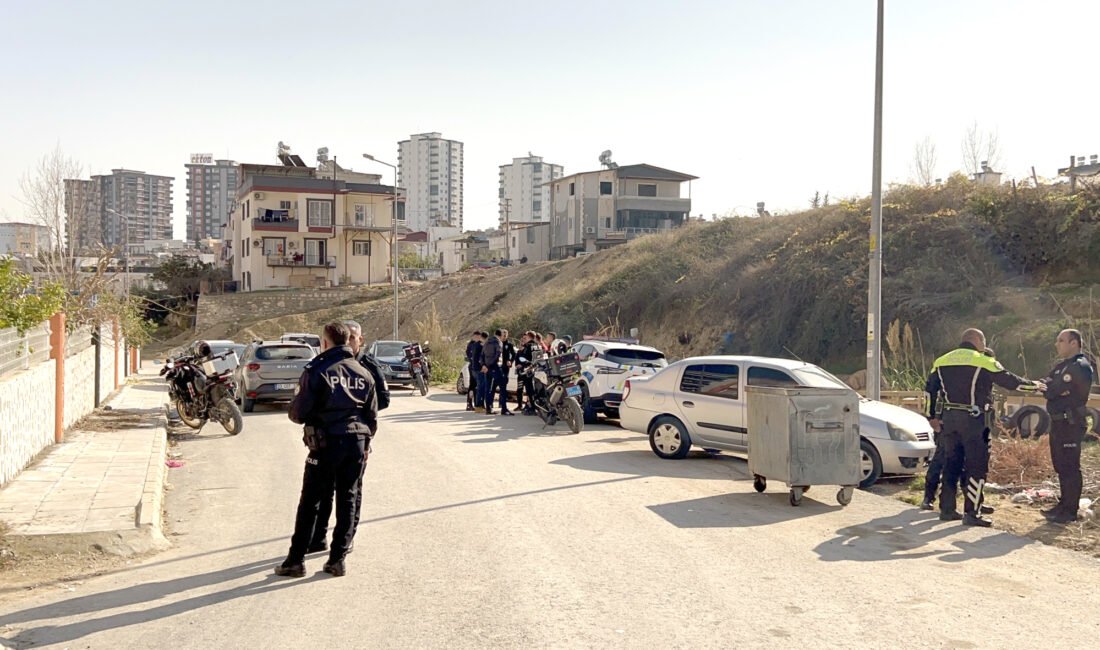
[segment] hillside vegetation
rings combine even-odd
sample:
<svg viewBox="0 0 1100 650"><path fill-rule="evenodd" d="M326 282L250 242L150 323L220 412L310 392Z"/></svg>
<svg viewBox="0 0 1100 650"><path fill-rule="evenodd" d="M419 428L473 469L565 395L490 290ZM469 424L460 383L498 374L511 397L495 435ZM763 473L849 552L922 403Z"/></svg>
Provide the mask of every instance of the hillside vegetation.
<svg viewBox="0 0 1100 650"><path fill-rule="evenodd" d="M401 311L402 337L449 337L461 345L470 329L503 326L514 332L530 329L578 335L596 332L624 334L636 326L644 342L662 348L672 357L723 352L799 357L845 373L861 368L865 354L870 201L862 198L786 216L729 219L689 225L671 233L650 236L583 258L464 273L402 289ZM886 356L895 383L910 383L936 355L954 344L963 326L983 327L1004 364L1020 372L1044 372L1051 358L1053 336L1061 326L1077 326L1093 341L1093 286L1100 278L1100 192L1090 188L1071 196L1059 187L978 187L957 175L940 187L922 188L903 186L891 189L884 198L883 322L893 323ZM363 321L367 336L389 337L392 330L392 298L383 298L280 318L225 325L224 331L200 333L244 339L318 327L325 319L351 317Z"/></svg>

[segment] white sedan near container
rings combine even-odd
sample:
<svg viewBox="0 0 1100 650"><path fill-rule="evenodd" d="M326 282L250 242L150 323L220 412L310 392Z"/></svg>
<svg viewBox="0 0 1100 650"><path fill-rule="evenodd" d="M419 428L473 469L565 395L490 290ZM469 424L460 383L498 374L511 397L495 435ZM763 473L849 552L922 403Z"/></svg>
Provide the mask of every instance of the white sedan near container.
<svg viewBox="0 0 1100 650"><path fill-rule="evenodd" d="M700 448L748 453L745 387L750 385L767 386L849 387L833 375L813 364L778 358L722 355L684 359L649 377L635 377L627 381L619 411L621 427L648 435L652 449L659 457L673 459L684 458L693 445ZM869 486L885 474L914 474L933 453L935 445L931 428L925 417L897 406L860 398L860 418L862 487Z"/></svg>

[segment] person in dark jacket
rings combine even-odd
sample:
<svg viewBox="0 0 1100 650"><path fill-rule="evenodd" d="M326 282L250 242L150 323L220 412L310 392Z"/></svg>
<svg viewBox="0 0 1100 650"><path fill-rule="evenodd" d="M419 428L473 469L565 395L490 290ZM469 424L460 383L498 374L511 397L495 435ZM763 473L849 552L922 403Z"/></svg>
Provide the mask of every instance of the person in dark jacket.
<svg viewBox="0 0 1100 650"><path fill-rule="evenodd" d="M501 331L497 329L493 336L489 337L483 346L482 351L481 367L485 384L485 390L483 394L483 401L486 414L493 415L492 409L494 392L501 382L501 367L502 344L499 336Z"/></svg>
<svg viewBox="0 0 1100 650"><path fill-rule="evenodd" d="M378 411L384 410L390 404L390 394L381 369L378 363L362 346L363 341L360 324L352 319L342 322L349 330L349 345L360 364L369 371L373 379L378 405ZM328 549L326 539L328 522L332 511L333 500L335 496L335 484L331 493L321 501L313 534L307 553L321 552ZM362 497L362 479L356 486L356 502L352 533L353 539L359 522ZM353 543L348 546L345 553L352 553Z"/></svg>
<svg viewBox="0 0 1100 650"><path fill-rule="evenodd" d="M532 365L534 358L534 351L537 344L534 331L529 330L521 337L521 345L516 354L515 368L517 375L517 409L521 409L525 415L534 415L534 409L530 404L524 405L524 395L526 391L529 403L534 393L532 377L527 373L527 369Z"/></svg>
<svg viewBox="0 0 1100 650"><path fill-rule="evenodd" d="M480 358L483 339L483 332L475 331L472 335L471 339L466 348L466 358L470 385L467 394L467 411L480 411L483 405L480 394L481 384L479 378L481 365Z"/></svg>
<svg viewBox="0 0 1100 650"><path fill-rule="evenodd" d="M356 360L349 344L350 331L343 323L333 322L325 325L322 336L322 352L307 365L299 380L288 414L292 422L305 425L303 440L309 450L290 548L287 557L275 570L276 575L302 578L305 574L304 559L315 529L320 503L335 486L336 496L336 523L328 559L322 570L334 576L345 576L344 558L354 536L353 522L356 506L356 486L362 478L370 442L377 429L377 395L371 374Z"/></svg>
<svg viewBox="0 0 1100 650"><path fill-rule="evenodd" d="M499 402L500 410L500 414L508 416L515 414L507 408L507 387L509 375L515 363L516 357L516 350L515 346L509 338L509 333L507 329L501 329L499 334L501 341L501 382L499 387L500 393Z"/></svg>

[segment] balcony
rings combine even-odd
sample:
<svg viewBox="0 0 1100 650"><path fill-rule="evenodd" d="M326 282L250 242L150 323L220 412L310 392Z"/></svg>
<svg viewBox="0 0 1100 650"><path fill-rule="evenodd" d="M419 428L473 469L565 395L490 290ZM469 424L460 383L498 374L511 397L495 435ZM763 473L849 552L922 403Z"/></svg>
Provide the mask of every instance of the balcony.
<svg viewBox="0 0 1100 650"><path fill-rule="evenodd" d="M332 269L336 268L336 256L330 256L323 258L318 255L304 254L299 253L291 255L268 255L266 259L268 267L315 268L321 268Z"/></svg>
<svg viewBox="0 0 1100 650"><path fill-rule="evenodd" d="M253 230L293 232L297 232L299 228L299 219L291 217L291 212L288 210L274 210L261 208L257 210L257 215L253 220Z"/></svg>

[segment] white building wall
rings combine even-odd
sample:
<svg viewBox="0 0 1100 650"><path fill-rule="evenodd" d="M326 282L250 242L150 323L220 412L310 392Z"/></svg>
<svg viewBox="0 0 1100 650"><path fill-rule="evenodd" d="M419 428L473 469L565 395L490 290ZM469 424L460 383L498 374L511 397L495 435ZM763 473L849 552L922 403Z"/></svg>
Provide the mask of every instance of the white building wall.
<svg viewBox="0 0 1100 650"><path fill-rule="evenodd" d="M552 213L551 198L551 188L547 183L562 177L563 166L544 162L541 156L529 156L521 158L514 158L511 164L500 166L499 181L499 207L498 214L500 223L504 225L506 218L513 223L548 222Z"/></svg>
<svg viewBox="0 0 1100 650"><path fill-rule="evenodd" d="M449 224L462 230L463 224L463 143L445 139L438 133L426 133L411 136L409 140L399 142L399 172L398 185L407 191L405 207L406 227L412 231L424 231L433 226Z"/></svg>

